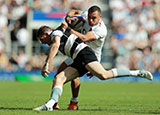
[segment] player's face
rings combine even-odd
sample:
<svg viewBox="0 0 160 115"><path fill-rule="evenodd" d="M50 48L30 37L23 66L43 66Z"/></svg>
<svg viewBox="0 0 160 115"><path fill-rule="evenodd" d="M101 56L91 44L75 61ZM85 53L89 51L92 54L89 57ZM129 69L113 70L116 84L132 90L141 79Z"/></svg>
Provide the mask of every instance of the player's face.
<svg viewBox="0 0 160 115"><path fill-rule="evenodd" d="M101 19L101 15L98 11L94 11L96 12L88 13L88 21L90 26L92 26L97 25L100 19Z"/></svg>
<svg viewBox="0 0 160 115"><path fill-rule="evenodd" d="M39 40L40 40L42 44L46 44L50 45L51 43L51 35L50 34L52 33L47 32L39 36Z"/></svg>

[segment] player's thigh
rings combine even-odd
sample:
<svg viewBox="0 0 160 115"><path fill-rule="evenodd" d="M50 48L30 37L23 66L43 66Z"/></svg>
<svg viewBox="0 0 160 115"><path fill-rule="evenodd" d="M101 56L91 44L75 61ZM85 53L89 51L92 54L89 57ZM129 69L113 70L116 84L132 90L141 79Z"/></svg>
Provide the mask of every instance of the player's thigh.
<svg viewBox="0 0 160 115"><path fill-rule="evenodd" d="M106 71L103 67L98 61L94 61L94 62L89 63L85 66L87 70L93 74L94 75L101 79L102 76L105 76L106 72Z"/></svg>
<svg viewBox="0 0 160 115"><path fill-rule="evenodd" d="M57 76L57 79L59 76L61 80L62 78L64 82L66 82L70 81L79 76L79 74L77 70L78 69L76 69L72 67L68 66L64 71L60 72Z"/></svg>
<svg viewBox="0 0 160 115"><path fill-rule="evenodd" d="M65 62L63 62L58 69L56 75L54 76L52 88L56 85L54 84L57 84L58 81L58 83L63 81L61 79L63 78L59 78L57 77L62 77L58 74L65 70L68 66Z"/></svg>
<svg viewBox="0 0 160 115"><path fill-rule="evenodd" d="M70 65L73 63L73 59L71 58L67 58L63 61L65 62L62 62L62 63L59 68L58 67L57 73L59 73L65 69Z"/></svg>
<svg viewBox="0 0 160 115"><path fill-rule="evenodd" d="M57 74L66 69L68 66L65 62L62 62L62 63L59 67L57 71Z"/></svg>

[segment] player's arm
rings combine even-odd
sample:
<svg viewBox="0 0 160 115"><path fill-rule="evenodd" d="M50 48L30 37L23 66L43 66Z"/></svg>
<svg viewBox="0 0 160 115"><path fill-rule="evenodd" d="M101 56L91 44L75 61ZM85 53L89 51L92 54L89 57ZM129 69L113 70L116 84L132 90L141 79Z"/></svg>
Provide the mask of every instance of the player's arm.
<svg viewBox="0 0 160 115"><path fill-rule="evenodd" d="M50 47L49 52L44 65L42 69L41 73L43 77L48 77L47 73L51 73L47 70L49 69L49 64L53 58L54 58L58 51L60 44L60 37L59 36L55 36L53 40L53 42Z"/></svg>
<svg viewBox="0 0 160 115"><path fill-rule="evenodd" d="M92 31L87 32L86 34L82 34L74 30L67 26L69 25L65 22L62 22L61 25L61 27L65 29L68 28L69 28L69 31L74 34L82 40L86 42L96 40L96 37Z"/></svg>
<svg viewBox="0 0 160 115"><path fill-rule="evenodd" d="M53 40L53 42L50 47L49 53L46 60L47 63L51 63L49 62L54 58L58 51L60 44L60 37L59 36L55 36Z"/></svg>
<svg viewBox="0 0 160 115"><path fill-rule="evenodd" d="M96 37L92 31L87 32L86 34L82 34L72 29L69 31L74 34L80 38L82 40L86 42L92 41L96 40Z"/></svg>

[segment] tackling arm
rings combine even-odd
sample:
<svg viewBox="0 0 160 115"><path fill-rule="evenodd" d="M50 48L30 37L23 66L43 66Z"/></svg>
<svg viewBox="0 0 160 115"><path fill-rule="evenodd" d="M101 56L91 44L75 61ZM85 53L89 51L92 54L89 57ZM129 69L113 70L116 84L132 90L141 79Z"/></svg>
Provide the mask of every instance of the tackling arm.
<svg viewBox="0 0 160 115"><path fill-rule="evenodd" d="M82 40L86 42L96 40L96 36L94 35L92 31L87 32L85 35L78 32L72 29L71 30L70 32L74 34L80 38ZM68 24L70 24L72 18L70 17L76 14L80 15L82 11L80 10L70 10L67 14L66 18L65 19ZM68 26L68 25L67 24L67 26Z"/></svg>
<svg viewBox="0 0 160 115"><path fill-rule="evenodd" d="M96 36L94 35L92 31L87 32L85 35L78 32L72 29L69 31L74 34L80 38L82 40L86 42L92 41L96 40Z"/></svg>

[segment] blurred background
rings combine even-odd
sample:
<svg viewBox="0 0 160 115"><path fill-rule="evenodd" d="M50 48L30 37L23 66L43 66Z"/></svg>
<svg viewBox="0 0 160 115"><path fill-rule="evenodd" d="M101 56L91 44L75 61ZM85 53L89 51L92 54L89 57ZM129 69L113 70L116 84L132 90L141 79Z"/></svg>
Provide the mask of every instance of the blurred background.
<svg viewBox="0 0 160 115"><path fill-rule="evenodd" d="M56 28L64 18L67 12L71 9L77 9L86 10L93 5L97 5L101 8L103 20L108 28L108 32L105 43L103 48L102 59L102 63L105 68L108 69L116 67L120 68L137 69L145 69L149 71L154 74L154 81L160 81L160 0L0 0L0 80L5 81L13 81L17 80L26 81L38 81L42 80L40 75L40 71L47 54L49 46L44 45L40 44L36 37L36 32L39 27L43 25L47 25L53 28ZM50 68L53 72L51 75L52 77L58 67L61 63L66 57L59 53L53 61L53 63ZM131 79L137 82L137 77L136 79Z"/></svg>

